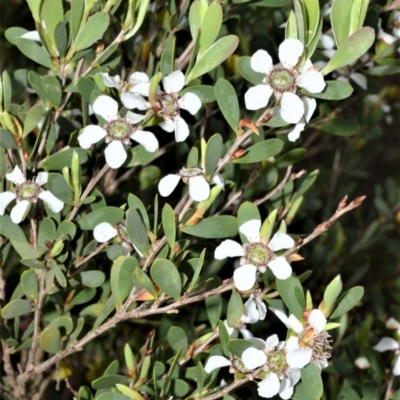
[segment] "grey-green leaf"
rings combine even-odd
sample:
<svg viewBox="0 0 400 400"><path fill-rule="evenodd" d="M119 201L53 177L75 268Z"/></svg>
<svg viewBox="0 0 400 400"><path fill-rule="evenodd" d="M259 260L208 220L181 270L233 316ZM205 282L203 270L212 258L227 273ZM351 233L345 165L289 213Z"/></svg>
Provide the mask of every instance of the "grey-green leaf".
<svg viewBox="0 0 400 400"><path fill-rule="evenodd" d="M224 79L220 78L217 82L215 86L215 93L217 102L220 109L225 119L233 130L235 133L238 128L239 121L240 117L240 113L238 100L236 92L230 82Z"/></svg>
<svg viewBox="0 0 400 400"><path fill-rule="evenodd" d="M167 239L167 242L171 249L173 248L175 243L176 237L176 225L174 212L171 206L167 203L166 203L163 208L162 213L162 223L164 231L164 233Z"/></svg>
<svg viewBox="0 0 400 400"><path fill-rule="evenodd" d="M181 231L187 234L199 237L212 239L215 238L224 238L236 236L238 232L236 218L232 216L222 215L224 216L217 216L211 217L204 219L199 223L195 225L182 228Z"/></svg>
<svg viewBox="0 0 400 400"><path fill-rule="evenodd" d="M9 319L16 318L20 316L24 315L32 311L32 307L30 302L28 300L22 299L15 299L17 300L12 300L11 302L4 306L1 312L2 318L5 319Z"/></svg>
<svg viewBox="0 0 400 400"><path fill-rule="evenodd" d="M240 164L261 162L266 160L277 155L281 151L283 147L283 142L279 139L268 139L268 140L258 143L248 148L246 154L242 157L234 160L231 162Z"/></svg>
<svg viewBox="0 0 400 400"><path fill-rule="evenodd" d="M40 335L39 340L40 347L45 351L49 353L56 353L60 350L61 340L61 336L60 332L58 328L51 326L49 326L44 329Z"/></svg>
<svg viewBox="0 0 400 400"><path fill-rule="evenodd" d="M156 284L160 287L161 291L165 292L167 295L179 300L180 298L182 286L181 279L178 271L175 265L171 261L164 259L158 259L152 264L150 272L152 278Z"/></svg>
<svg viewBox="0 0 400 400"><path fill-rule="evenodd" d="M362 298L364 294L364 288L360 286L352 288L341 296L338 301L337 305L330 316L331 320L339 317L357 305Z"/></svg>
<svg viewBox="0 0 400 400"><path fill-rule="evenodd" d="M37 63L45 67L49 68L53 68L53 62L49 54L45 51L43 47L38 44L34 41L29 39L19 37L16 39L16 43L19 50L26 56Z"/></svg>

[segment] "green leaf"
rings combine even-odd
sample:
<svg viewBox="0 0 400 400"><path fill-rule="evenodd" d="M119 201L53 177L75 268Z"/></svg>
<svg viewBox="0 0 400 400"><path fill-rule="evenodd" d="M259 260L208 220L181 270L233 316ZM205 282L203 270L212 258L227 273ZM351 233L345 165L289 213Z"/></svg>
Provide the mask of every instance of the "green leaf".
<svg viewBox="0 0 400 400"><path fill-rule="evenodd" d="M149 237L148 239L147 231L142 218L139 212L135 209L129 209L126 214L126 227L128 235L133 244L134 244L143 255L147 256L150 246Z"/></svg>
<svg viewBox="0 0 400 400"><path fill-rule="evenodd" d="M25 271L24 271L21 277L21 284L22 290L27 298L36 302L38 299L38 291L39 293L37 275L35 271L33 270L27 270Z"/></svg>
<svg viewBox="0 0 400 400"><path fill-rule="evenodd" d="M133 274L133 278L134 286L139 290L143 289L150 293L154 298L158 297L156 289L155 289L153 284L148 276L142 269L138 268L136 268Z"/></svg>
<svg viewBox="0 0 400 400"><path fill-rule="evenodd" d="M321 93L311 93L302 88L301 93L303 94L312 97L320 99L331 100L342 100L348 98L352 94L354 90L350 84L346 82L337 80L335 81L326 81L326 85L324 89Z"/></svg>
<svg viewBox="0 0 400 400"><path fill-rule="evenodd" d="M2 308L1 313L3 319L9 319L16 318L31 312L32 308L31 304L28 300L22 299L18 299L10 301L7 305L6 305Z"/></svg>
<svg viewBox="0 0 400 400"><path fill-rule="evenodd" d="M210 103L216 100L214 88L213 86L205 85L193 85L195 86L191 86L184 88L179 94L181 98L185 93L192 93L197 95L201 101L202 104Z"/></svg>
<svg viewBox="0 0 400 400"><path fill-rule="evenodd" d="M14 248L21 258L35 258L35 253L33 247L29 244L23 231L18 225L13 223L9 215L0 216L0 235L4 236L10 240Z"/></svg>
<svg viewBox="0 0 400 400"><path fill-rule="evenodd" d="M97 12L88 19L83 28L77 35L75 42L73 45L74 52L76 52L85 49L90 46L103 36L109 25L109 16L105 13L101 12Z"/></svg>
<svg viewBox="0 0 400 400"><path fill-rule="evenodd" d="M121 256L116 259L112 265L110 279L111 291L114 297L117 310L121 306L131 291L133 287L133 283L132 274L134 273L135 269L139 267L138 261L133 257L127 257Z"/></svg>
<svg viewBox="0 0 400 400"><path fill-rule="evenodd" d="M400 66L398 65L381 65L369 69L365 71L365 74L373 76L383 76L396 74L400 73Z"/></svg>
<svg viewBox="0 0 400 400"><path fill-rule="evenodd" d="M4 129L0 129L0 147L2 147L8 149L17 149L18 147L14 137L9 131Z"/></svg>
<svg viewBox="0 0 400 400"><path fill-rule="evenodd" d="M215 238L224 238L236 236L238 232L237 223L236 218L232 216L216 216L204 219L199 223L195 225L182 228L181 231L187 234L199 237L212 239Z"/></svg>
<svg viewBox="0 0 400 400"><path fill-rule="evenodd" d="M240 295L236 290L232 290L231 296L228 304L227 315L227 321L229 326L232 327L236 327L241 322L241 318L243 314L243 308L244 308L242 299Z"/></svg>
<svg viewBox="0 0 400 400"><path fill-rule="evenodd" d="M205 173L206 179L211 179L211 177L215 171L215 170L218 165L220 159L223 146L223 141L221 135L215 134L208 140L205 151Z"/></svg>
<svg viewBox="0 0 400 400"><path fill-rule="evenodd" d="M61 335L59 329L55 327L49 326L48 325L41 333L39 339L39 343L41 348L48 353L56 353L60 350L61 340Z"/></svg>
<svg viewBox="0 0 400 400"><path fill-rule="evenodd" d="M55 224L51 218L47 217L40 222L38 233L38 249L39 255L45 253L48 249L47 243L53 243L55 238L56 228Z"/></svg>
<svg viewBox="0 0 400 400"><path fill-rule="evenodd" d="M150 230L150 224L148 215L145 207L142 201L136 196L131 193L128 196L128 205L130 209L137 209L140 213L144 223L147 230Z"/></svg>
<svg viewBox="0 0 400 400"><path fill-rule="evenodd" d="M104 283L105 279L105 275L102 271L94 270L90 270L88 271L84 271L78 274L74 275L74 278L78 280L81 284L85 286L94 288L99 287Z"/></svg>
<svg viewBox="0 0 400 400"><path fill-rule="evenodd" d="M204 259L206 251L206 249L203 249L197 262L196 268L194 273L190 284L187 290L188 293L192 291L196 284L197 285L200 274L204 263Z"/></svg>
<svg viewBox="0 0 400 400"><path fill-rule="evenodd" d="M344 41L349 35L350 29L350 22L351 14L352 2L347 0L332 0L331 16L330 14L332 28L335 39L338 49Z"/></svg>
<svg viewBox="0 0 400 400"><path fill-rule="evenodd" d="M296 17L298 32L298 39L304 44L306 44L307 30L306 24L307 22L306 20L307 16L305 10L304 0L293 0L294 9Z"/></svg>
<svg viewBox="0 0 400 400"><path fill-rule="evenodd" d="M351 136L356 134L360 131L361 127L357 122L352 120L339 119L335 119L316 126L321 131L334 135L339 136Z"/></svg>
<svg viewBox="0 0 400 400"><path fill-rule="evenodd" d="M71 165L73 154L75 151L78 155L79 159L79 163L81 164L85 163L88 159L88 151L84 149L80 148L70 148L64 151L61 151L43 160L39 163L39 167L48 170L62 170L66 166Z"/></svg>
<svg viewBox="0 0 400 400"><path fill-rule="evenodd" d="M63 9L62 0L43 0L41 11L42 11L42 18L50 39L51 43L55 46L56 42L55 37L56 27L59 22L63 21Z"/></svg>
<svg viewBox="0 0 400 400"><path fill-rule="evenodd" d="M241 358L244 351L251 347L256 347L253 343L247 340L239 339L234 339L229 341L229 352L234 355Z"/></svg>
<svg viewBox="0 0 400 400"><path fill-rule="evenodd" d="M76 36L80 26L82 20L85 4L85 0L71 0L70 24L70 36L73 40Z"/></svg>
<svg viewBox="0 0 400 400"><path fill-rule="evenodd" d="M350 26L350 34L361 28L364 22L366 15L368 7L369 0L353 0L351 9Z"/></svg>
<svg viewBox="0 0 400 400"><path fill-rule="evenodd" d="M306 367L300 369L302 382L310 400L318 400L322 397L323 391L323 386L320 371L314 362L310 362Z"/></svg>
<svg viewBox="0 0 400 400"><path fill-rule="evenodd" d="M73 193L71 189L61 174L53 173L49 173L48 176L47 188L51 193L66 204L73 205Z"/></svg>
<svg viewBox="0 0 400 400"><path fill-rule="evenodd" d="M214 330L216 326L217 325L221 315L222 311L223 304L221 295L217 295L215 296L209 297L205 299L205 305L207 316L211 325Z"/></svg>
<svg viewBox="0 0 400 400"><path fill-rule="evenodd" d="M65 25L63 22L59 22L57 26L56 25L55 36L55 40L57 49L60 57L64 57L66 53L68 42L67 30Z"/></svg>
<svg viewBox="0 0 400 400"><path fill-rule="evenodd" d="M289 17L285 28L285 39L294 38L292 39L297 39L298 37L297 24L295 15L293 11L290 11Z"/></svg>
<svg viewBox="0 0 400 400"><path fill-rule="evenodd" d="M297 148L289 151L281 156L277 159L275 164L276 168L283 168L293 164L303 159L306 153L306 149L301 148Z"/></svg>
<svg viewBox="0 0 400 400"><path fill-rule="evenodd" d="M166 293L167 295L179 300L180 298L182 286L181 279L178 271L175 265L171 261L164 259L158 259L152 264L150 272L152 278L162 291Z"/></svg>
<svg viewBox="0 0 400 400"><path fill-rule="evenodd" d="M149 3L150 0L142 0L140 1L139 10L136 19L134 27L125 37L125 39L127 39L133 36L140 28L144 20Z"/></svg>
<svg viewBox="0 0 400 400"><path fill-rule="evenodd" d="M217 2L212 2L206 11L202 20L200 30L201 30L200 41L199 40L200 47L199 56L201 57L210 47L214 42L218 35L222 25L223 14L221 5Z"/></svg>
<svg viewBox="0 0 400 400"><path fill-rule="evenodd" d="M176 226L175 215L173 210L171 206L167 203L166 203L163 208L162 213L162 222L164 233L167 239L167 242L171 249L175 248L174 247L175 242L176 238Z"/></svg>
<svg viewBox="0 0 400 400"><path fill-rule="evenodd" d="M139 145L134 147L129 151L128 152L128 162L122 166L129 168L129 167L133 167L141 165L145 165L151 162L157 155L159 151L159 149L152 153L148 152L142 145Z"/></svg>
<svg viewBox="0 0 400 400"><path fill-rule="evenodd" d="M258 1L255 3L257 6L268 7L283 7L289 4L292 0L260 0L262 1ZM236 3L240 3L244 1L242 0L235 0L232 2Z"/></svg>
<svg viewBox="0 0 400 400"><path fill-rule="evenodd" d="M37 104L30 108L30 109L25 119L24 126L23 134L23 138L25 138L27 134L31 132L38 124L42 118L44 114L44 112L43 108L41 104Z"/></svg>
<svg viewBox="0 0 400 400"><path fill-rule="evenodd" d="M34 41L29 39L19 37L16 40L16 44L19 50L27 57L39 64L45 67L49 68L53 68L53 62L49 54L45 51L43 47L38 44Z"/></svg>
<svg viewBox="0 0 400 400"><path fill-rule="evenodd" d="M92 388L96 390L113 388L117 383L124 384L128 384L129 382L127 377L122 375L117 375L111 374L99 378L93 381L92 384ZM127 397L122 395L117 395L119 396L124 396L119 398L123 399L128 399ZM114 399L114 397L111 398Z"/></svg>
<svg viewBox="0 0 400 400"><path fill-rule="evenodd" d="M307 19L307 31L306 40L307 44L310 44L314 38L317 32L318 27L320 18L320 13L319 4L318 0L304 0L305 10L306 15Z"/></svg>
<svg viewBox="0 0 400 400"><path fill-rule="evenodd" d="M264 141L263 141L252 146L248 148L246 154L242 157L238 159L233 160L232 163L243 164L258 163L266 160L277 155L281 151L283 147L283 141L279 139L269 139Z"/></svg>
<svg viewBox="0 0 400 400"><path fill-rule="evenodd" d="M197 36L198 36L202 20L203 17L206 10L206 9L202 10L202 4L201 2L196 0L192 2L189 12L189 19L190 29L193 40L196 40Z"/></svg>
<svg viewBox="0 0 400 400"><path fill-rule="evenodd" d="M369 27L365 27L358 30L345 39L326 66L321 72L321 74L325 75L336 69L343 67L358 59L361 56L371 47L373 43L375 38L375 34L373 29Z"/></svg>
<svg viewBox="0 0 400 400"><path fill-rule="evenodd" d="M172 326L169 330L167 334L167 339L172 349L177 353L180 348L181 350L180 354L184 357L185 356L188 349L189 343L187 335L185 331L185 330L180 327Z"/></svg>
<svg viewBox="0 0 400 400"><path fill-rule="evenodd" d="M28 5L36 22L40 22L40 8L42 0L27 0Z"/></svg>
<svg viewBox="0 0 400 400"><path fill-rule="evenodd" d="M229 349L228 347L231 339L230 338L226 325L220 320L218 323L218 333L219 333L222 350L225 356L229 357L230 355Z"/></svg>
<svg viewBox="0 0 400 400"><path fill-rule="evenodd" d="M45 100L49 102L54 106L57 108L60 106L62 97L62 91L60 83L57 78L51 75L46 75L42 80L42 85L43 93L45 97Z"/></svg>
<svg viewBox="0 0 400 400"><path fill-rule="evenodd" d="M192 80L214 69L229 57L235 50L239 44L239 40L237 36L233 35L227 35L219 40L210 47L196 63L193 68L189 74L186 78L186 83L188 83Z"/></svg>
<svg viewBox="0 0 400 400"><path fill-rule="evenodd" d="M124 211L116 207L103 207L93 211L81 218L78 222L82 230L92 230L99 224L103 222L107 222L113 225L117 224L121 222L124 216Z"/></svg>
<svg viewBox="0 0 400 400"><path fill-rule="evenodd" d="M12 86L11 81L9 75L5 70L2 75L2 79L1 78L0 81L2 80L2 85L3 97L4 110L7 112L9 111L12 97ZM0 86L0 91L1 89L1 84ZM1 107L1 102L0 105Z"/></svg>
<svg viewBox="0 0 400 400"><path fill-rule="evenodd" d="M289 311L297 317L301 322L303 319L303 311L305 307L305 298L302 286L299 280L296 276L293 275L288 278L284 280L276 279L277 288L282 299Z"/></svg>
<svg viewBox="0 0 400 400"><path fill-rule="evenodd" d="M162 74L164 77L170 74L174 71L174 59L172 51L169 49L164 49L163 53L162 54L160 63L160 67Z"/></svg>
<svg viewBox="0 0 400 400"><path fill-rule="evenodd" d="M246 57L241 57L237 59L237 66L240 73L246 80L255 85L261 84L262 83L264 78L265 78L265 74L257 72L252 69L250 59L251 61L251 57L250 57L244 56Z"/></svg>
<svg viewBox="0 0 400 400"><path fill-rule="evenodd" d="M235 90L229 81L224 79L220 78L217 82L215 86L215 94L218 105L225 119L235 133L237 131L240 117L239 105L237 95Z"/></svg>
<svg viewBox="0 0 400 400"><path fill-rule="evenodd" d="M67 335L71 333L73 328L73 322L72 318L69 317L64 315L65 316L61 316L57 317L49 322L49 326L56 327L56 328L63 327L65 330Z"/></svg>
<svg viewBox="0 0 400 400"><path fill-rule="evenodd" d="M345 293L340 297L334 310L330 317L332 320L339 317L347 312L357 305L362 298L364 294L364 288L360 286L352 288Z"/></svg>

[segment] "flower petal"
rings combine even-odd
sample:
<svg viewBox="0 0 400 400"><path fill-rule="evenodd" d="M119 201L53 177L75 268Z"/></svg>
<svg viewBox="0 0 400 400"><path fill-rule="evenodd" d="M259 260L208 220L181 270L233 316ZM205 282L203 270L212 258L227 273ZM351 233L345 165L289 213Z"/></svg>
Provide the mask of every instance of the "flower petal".
<svg viewBox="0 0 400 400"><path fill-rule="evenodd" d="M4 215L6 209L9 204L12 201L17 197L15 193L14 192L6 191L7 192L0 193L0 215Z"/></svg>
<svg viewBox="0 0 400 400"><path fill-rule="evenodd" d="M167 76L163 78L163 85L165 92L170 93L176 93L182 90L185 84L185 78L183 73L179 70L173 72Z"/></svg>
<svg viewBox="0 0 400 400"><path fill-rule="evenodd" d="M115 119L118 114L118 104L115 100L108 96L102 95L98 97L97 98L93 104L93 111L97 114L104 118L105 120L109 122Z"/></svg>
<svg viewBox="0 0 400 400"><path fill-rule="evenodd" d="M358 357L354 362L354 363L358 369L365 370L370 368L371 366L367 358L365 357Z"/></svg>
<svg viewBox="0 0 400 400"><path fill-rule="evenodd" d="M221 243L215 250L215 251L214 255L215 259L220 260L224 259L228 257L234 257L243 256L244 254L244 250L242 246L243 245L241 245L235 241L228 239L221 242Z"/></svg>
<svg viewBox="0 0 400 400"><path fill-rule="evenodd" d="M10 215L11 219L15 224L19 224L27 213L30 206L30 201L26 200L21 200L23 201L18 201L11 211Z"/></svg>
<svg viewBox="0 0 400 400"><path fill-rule="evenodd" d="M289 123L298 123L304 114L304 104L296 94L288 92L284 92L282 96L281 101L281 105L280 114L283 120Z"/></svg>
<svg viewBox="0 0 400 400"><path fill-rule="evenodd" d="M276 373L270 372L268 376L258 383L258 394L262 397L266 398L270 398L274 396L279 393L280 386L280 382L278 377Z"/></svg>
<svg viewBox="0 0 400 400"><path fill-rule="evenodd" d="M298 62L299 58L303 53L304 47L300 40L291 38L290 38L283 41L279 47L279 58L282 64L286 64L288 66L295 67Z"/></svg>
<svg viewBox="0 0 400 400"><path fill-rule="evenodd" d="M400 328L400 323L393 317L389 317L387 320L385 325L387 329L394 330L396 330Z"/></svg>
<svg viewBox="0 0 400 400"><path fill-rule="evenodd" d="M15 184L21 184L25 182L26 180L22 172L18 166L19 165L16 165L11 173L6 173L6 179L14 183Z"/></svg>
<svg viewBox="0 0 400 400"><path fill-rule="evenodd" d="M279 339L277 335L275 333L267 338L265 344L265 348L268 352L272 351L277 347L279 343Z"/></svg>
<svg viewBox="0 0 400 400"><path fill-rule="evenodd" d="M275 252L284 249L288 249L294 246L295 243L293 239L288 235L280 231L277 231L273 236L269 243L268 242L268 247L273 251Z"/></svg>
<svg viewBox="0 0 400 400"><path fill-rule="evenodd" d="M400 355L398 355L395 361L393 368L393 375L395 376L399 376L400 374Z"/></svg>
<svg viewBox="0 0 400 400"><path fill-rule="evenodd" d="M262 366L265 365L266 361L267 361L267 357L264 351L250 347L244 351L241 358L242 358L243 363L247 369L252 370Z"/></svg>
<svg viewBox="0 0 400 400"><path fill-rule="evenodd" d="M30 31L18 37L40 42L41 42L41 39L39 35L38 31Z"/></svg>
<svg viewBox="0 0 400 400"><path fill-rule="evenodd" d="M291 314L288 319L287 322L286 326L295 332L295 333L299 334L304 330L303 325L297 318L294 314Z"/></svg>
<svg viewBox="0 0 400 400"><path fill-rule="evenodd" d="M176 142L181 142L185 140L189 135L189 128L185 120L183 119L179 116L178 116L174 118L175 128L175 138Z"/></svg>
<svg viewBox="0 0 400 400"><path fill-rule="evenodd" d="M193 115L197 113L201 107L202 104L200 99L196 94L188 92L183 95L178 101L178 103L179 107L186 110Z"/></svg>
<svg viewBox="0 0 400 400"><path fill-rule="evenodd" d="M306 124L304 122L300 122L296 124L294 128L288 135L288 140L292 142L294 142L299 138L301 133L304 129Z"/></svg>
<svg viewBox="0 0 400 400"><path fill-rule="evenodd" d="M325 87L326 84L322 75L320 72L314 69L309 69L301 74L296 85L305 89L311 93L321 93Z"/></svg>
<svg viewBox="0 0 400 400"><path fill-rule="evenodd" d="M127 154L121 142L113 140L109 143L104 152L107 164L112 168L115 169L119 168L125 161L127 158Z"/></svg>
<svg viewBox="0 0 400 400"><path fill-rule="evenodd" d="M255 243L260 241L260 237L261 221L257 219L253 219L246 222L239 227L239 232L243 234L248 240L251 243Z"/></svg>
<svg viewBox="0 0 400 400"><path fill-rule="evenodd" d="M257 309L256 304L253 298L251 297L244 303L243 314L240 321L246 324L252 324L258 322L260 314L259 313Z"/></svg>
<svg viewBox="0 0 400 400"><path fill-rule="evenodd" d="M290 379L285 376L284 377L280 383L279 395L282 399L287 400L292 398L293 392L294 391L293 386L290 381Z"/></svg>
<svg viewBox="0 0 400 400"><path fill-rule="evenodd" d="M100 243L104 243L108 241L116 236L118 232L117 231L112 225L107 222L104 222L99 224L95 227L93 231L93 235L96 241Z"/></svg>
<svg viewBox="0 0 400 400"><path fill-rule="evenodd" d="M286 350L289 351L295 350L299 348L299 340L297 336L292 336L288 339L287 340L285 346Z"/></svg>
<svg viewBox="0 0 400 400"><path fill-rule="evenodd" d="M151 108L151 104L148 101L138 94L131 93L129 92L121 92L120 97L122 104L128 109L130 109L147 110Z"/></svg>
<svg viewBox="0 0 400 400"><path fill-rule="evenodd" d="M267 75L269 74L273 66L273 61L271 57L267 51L263 50L257 50L252 56L250 60L250 64L252 69L257 72L266 74Z"/></svg>
<svg viewBox="0 0 400 400"><path fill-rule="evenodd" d="M249 264L245 264L236 269L233 276L234 281L236 288L240 291L245 291L250 289L254 286L256 279L256 274L257 268L254 266Z"/></svg>
<svg viewBox="0 0 400 400"><path fill-rule="evenodd" d="M174 120L170 119L168 119L163 122L162 122L158 125L164 130L168 132L174 132L175 130L175 125Z"/></svg>
<svg viewBox="0 0 400 400"><path fill-rule="evenodd" d="M315 99L304 96L300 98L303 103L305 111L304 114L304 118L306 123L308 123L310 120L316 108L316 106L317 104Z"/></svg>
<svg viewBox="0 0 400 400"><path fill-rule="evenodd" d="M253 334L248 330L243 328L241 330L240 328L240 333L241 333L244 339L251 339L253 338Z"/></svg>
<svg viewBox="0 0 400 400"><path fill-rule="evenodd" d="M319 333L323 331L326 325L327 320L323 313L319 310L317 309L313 309L310 313L308 317L308 323L313 329Z"/></svg>
<svg viewBox="0 0 400 400"><path fill-rule="evenodd" d="M152 153L156 151L159 145L158 141L154 134L151 132L137 130L139 131L136 131L130 136L132 140L133 140L142 145L145 149L147 151Z"/></svg>
<svg viewBox="0 0 400 400"><path fill-rule="evenodd" d="M131 74L129 78L129 82L133 84L144 83L148 83L150 82L150 78L149 77L146 73L138 71L136 71Z"/></svg>
<svg viewBox="0 0 400 400"><path fill-rule="evenodd" d="M361 87L362 89L367 90L368 83L367 79L363 74L355 72L354 72L349 75L350 79L354 81L357 85Z"/></svg>
<svg viewBox="0 0 400 400"><path fill-rule="evenodd" d="M107 135L107 133L102 127L95 125L89 125L84 128L84 129L82 133L78 136L78 140L80 147L86 149L90 148L91 145L98 142L102 139Z"/></svg>
<svg viewBox="0 0 400 400"><path fill-rule="evenodd" d="M290 277L292 273L292 269L290 265L285 258L286 257L276 257L268 263L268 266L274 274L276 278L283 280L284 280Z"/></svg>
<svg viewBox="0 0 400 400"><path fill-rule="evenodd" d="M285 312L279 309L273 308L274 307L269 307L269 308L283 323L287 326L288 321L289 319Z"/></svg>
<svg viewBox="0 0 400 400"><path fill-rule="evenodd" d="M268 85L264 84L260 84L250 88L246 91L245 96L245 103L246 109L251 110L257 110L266 107L273 92L273 89Z"/></svg>
<svg viewBox="0 0 400 400"><path fill-rule="evenodd" d="M138 114L128 111L125 117L125 120L129 123L133 125L134 125L144 120L146 116L141 114Z"/></svg>
<svg viewBox="0 0 400 400"><path fill-rule="evenodd" d="M382 352L390 350L396 350L399 348L399 344L395 339L388 337L384 337L373 347L375 351Z"/></svg>
<svg viewBox="0 0 400 400"><path fill-rule="evenodd" d="M158 188L159 192L161 196L165 197L169 196L176 187L178 184L181 178L179 175L173 174L169 174L163 178L159 181Z"/></svg>
<svg viewBox="0 0 400 400"><path fill-rule="evenodd" d="M110 76L109 73L101 73L102 78L104 83L107 87L114 88L118 86L121 80L120 76L118 75L114 76Z"/></svg>
<svg viewBox="0 0 400 400"><path fill-rule="evenodd" d="M64 203L51 193L50 191L44 190L39 193L38 197L46 203L52 211L56 213L60 212L63 208L64 207Z"/></svg>
<svg viewBox="0 0 400 400"><path fill-rule="evenodd" d="M196 201L202 201L208 199L210 195L210 187L208 183L203 176L195 176L190 178L189 179L189 193L192 199Z"/></svg>
<svg viewBox="0 0 400 400"><path fill-rule="evenodd" d="M130 89L130 93L139 94L139 95L149 97L150 83L136 83L135 86Z"/></svg>
<svg viewBox="0 0 400 400"><path fill-rule="evenodd" d="M230 366L231 364L230 360L229 360L222 356L211 356L208 360L204 368L205 372L209 374L214 370L221 367Z"/></svg>
<svg viewBox="0 0 400 400"><path fill-rule="evenodd" d="M295 349L288 352L286 357L288 365L292 368L296 368L300 369L304 367L311 361L312 355L312 349L309 347L302 347L304 348Z"/></svg>
<svg viewBox="0 0 400 400"><path fill-rule="evenodd" d="M47 183L48 179L48 173L46 172L39 172L34 182L40 186L42 186Z"/></svg>

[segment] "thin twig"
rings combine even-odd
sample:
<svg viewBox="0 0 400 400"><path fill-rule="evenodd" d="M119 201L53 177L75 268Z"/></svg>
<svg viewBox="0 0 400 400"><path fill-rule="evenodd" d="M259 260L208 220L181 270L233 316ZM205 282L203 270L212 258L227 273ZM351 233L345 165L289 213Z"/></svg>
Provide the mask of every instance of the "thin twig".
<svg viewBox="0 0 400 400"><path fill-rule="evenodd" d="M182 70L189 62L191 55L192 50L193 52L194 44L195 44L194 40L192 40L185 50L177 60L176 59L175 66L175 70Z"/></svg>
<svg viewBox="0 0 400 400"><path fill-rule="evenodd" d="M17 384L14 375L14 370L12 366L10 354L11 354L11 352L10 348L7 343L3 340L1 340L2 347L3 351L3 358L2 356L3 364L3 368L7 376L7 380L10 385L10 386L14 388L14 390L17 389Z"/></svg>
<svg viewBox="0 0 400 400"><path fill-rule="evenodd" d="M74 266L75 269L79 268L80 266L84 264L90 259L99 253L105 248L108 246L108 242L105 242L96 247L96 249L91 253L87 256L85 257L81 260L77 262Z"/></svg>
<svg viewBox="0 0 400 400"><path fill-rule="evenodd" d="M231 384L223 388L222 389L221 391L209 396L203 397L202 396L201 400L214 400L227 395L229 394L235 389L239 387L252 380L253 375L250 374L245 377L241 379L235 381Z"/></svg>

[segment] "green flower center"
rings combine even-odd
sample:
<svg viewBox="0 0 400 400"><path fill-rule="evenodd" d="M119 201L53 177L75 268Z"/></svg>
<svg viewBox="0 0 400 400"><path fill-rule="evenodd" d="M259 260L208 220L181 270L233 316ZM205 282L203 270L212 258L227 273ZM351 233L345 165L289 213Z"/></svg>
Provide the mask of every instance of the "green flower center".
<svg viewBox="0 0 400 400"><path fill-rule="evenodd" d="M271 253L268 249L267 247L260 243L256 243L248 245L247 244L246 253L246 258L249 262L250 263L256 266L266 266L270 260L271 258Z"/></svg>
<svg viewBox="0 0 400 400"><path fill-rule="evenodd" d="M17 191L19 199L24 200L29 200L37 198L38 195L40 190L39 186L35 183L30 181L26 181L28 182L23 183L19 186Z"/></svg>
<svg viewBox="0 0 400 400"><path fill-rule="evenodd" d="M277 67L274 71L273 70L270 76L270 84L273 89L277 91L284 92L293 90L293 89L295 85L295 78L291 72L285 69Z"/></svg>
<svg viewBox="0 0 400 400"><path fill-rule="evenodd" d="M106 128L108 135L109 135L115 140L123 140L130 136L132 132L132 128L130 124L127 122L123 120L117 120L109 123Z"/></svg>
<svg viewBox="0 0 400 400"><path fill-rule="evenodd" d="M182 177L192 177L197 176L203 174L203 170L201 168L195 167L191 167L193 168L182 168L179 172L178 174Z"/></svg>
<svg viewBox="0 0 400 400"><path fill-rule="evenodd" d="M179 106L177 102L177 95L175 94L162 94L159 98L160 104L161 102L162 111L166 116L172 117L178 115L179 115Z"/></svg>
<svg viewBox="0 0 400 400"><path fill-rule="evenodd" d="M269 368L272 372L276 373L279 375L283 374L286 371L287 367L286 355L284 351L280 350L279 351L275 351L271 352L267 355L267 364Z"/></svg>

